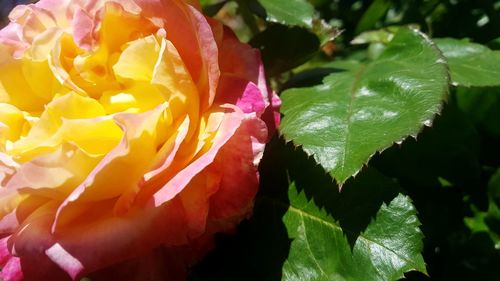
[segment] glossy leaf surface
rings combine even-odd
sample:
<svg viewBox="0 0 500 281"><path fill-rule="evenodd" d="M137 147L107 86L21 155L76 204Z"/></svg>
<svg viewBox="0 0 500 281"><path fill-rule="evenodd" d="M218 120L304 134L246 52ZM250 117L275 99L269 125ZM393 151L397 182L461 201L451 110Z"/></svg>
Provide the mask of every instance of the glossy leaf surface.
<svg viewBox="0 0 500 281"><path fill-rule="evenodd" d="M267 15L267 20L273 22L294 26L312 27L313 23L314 8L308 1L304 0L258 0L261 5L263 6L266 11Z"/></svg>
<svg viewBox="0 0 500 281"><path fill-rule="evenodd" d="M372 169L366 169L356 178L347 182L341 193L328 175L299 149L275 140L269 146L262 167L262 186L256 202L252 219L244 224L236 238L228 243L222 244L193 273L191 281L226 280L305 280L396 280L409 270L426 271L421 254L423 236L419 229L420 224L416 216L416 211L408 197L401 195L399 186L391 179L384 176ZM275 167L272 172L267 167Z"/></svg>
<svg viewBox="0 0 500 281"><path fill-rule="evenodd" d="M341 184L357 173L373 154L388 147L394 142L401 141L409 135L416 135L424 124L430 125L435 114L439 112L441 104L447 93L448 78L445 62L439 51L428 39L418 32L408 29L401 29L377 60L364 64L359 63L357 67L352 67L347 71L332 74L325 78L322 85L306 88L286 90L282 95L284 118L281 127L281 132L286 138L303 147L306 152L311 155Z"/></svg>
<svg viewBox="0 0 500 281"><path fill-rule="evenodd" d="M309 205L304 193L293 194L291 205L283 218L292 240L290 254L284 267L284 280L394 280L401 278L404 272L411 270L419 270L425 272L425 265L420 254L423 236L418 228L419 224L416 215L416 211L408 197L401 195L397 196L389 205L383 205L375 218L357 238L352 249L345 235L350 231L348 227L342 227L315 205Z"/></svg>
<svg viewBox="0 0 500 281"><path fill-rule="evenodd" d="M483 45L472 43L466 41L449 38L443 39L434 39L448 61L452 82L457 85L468 86L496 86L500 85L500 52L491 50Z"/></svg>

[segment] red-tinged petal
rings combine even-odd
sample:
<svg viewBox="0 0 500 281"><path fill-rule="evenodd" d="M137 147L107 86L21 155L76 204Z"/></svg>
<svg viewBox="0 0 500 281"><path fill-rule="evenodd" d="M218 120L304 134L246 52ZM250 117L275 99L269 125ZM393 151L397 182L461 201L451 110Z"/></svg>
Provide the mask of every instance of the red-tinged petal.
<svg viewBox="0 0 500 281"><path fill-rule="evenodd" d="M0 240L0 268L4 267L4 266L8 261L11 257L11 255L8 249L8 243L7 243L10 236L8 236L1 239Z"/></svg>
<svg viewBox="0 0 500 281"><path fill-rule="evenodd" d="M276 93L271 93L272 97L271 98L271 105L267 107L264 113L261 117L262 120L267 124L269 131L269 139L273 136L280 123L281 117L279 110L281 105L281 101L279 97Z"/></svg>
<svg viewBox="0 0 500 281"><path fill-rule="evenodd" d="M17 231L13 233L7 241L7 248L9 252L16 257L19 268L24 276L23 280L43 280L66 281L70 280L68 275L48 258L44 251L53 243L54 237L47 236L44 230L49 228L56 209L56 204L50 203L41 206L31 213L29 217L29 223L23 223Z"/></svg>
<svg viewBox="0 0 500 281"><path fill-rule="evenodd" d="M19 37L21 26L15 23L9 23L7 26L0 30L0 44L2 44L2 50L1 48L2 53L6 53L10 54L15 58L20 58L22 55L25 49L30 46L26 43L21 41ZM3 59L1 62L3 63Z"/></svg>
<svg viewBox="0 0 500 281"><path fill-rule="evenodd" d="M9 233L18 226L18 223L16 217L12 217L12 214L19 204L25 198L19 194L17 190L8 189L4 188L0 188L0 237L4 235Z"/></svg>
<svg viewBox="0 0 500 281"><path fill-rule="evenodd" d="M18 281L25 280L23 272L21 268L21 263L19 258L15 257L11 257L9 260L2 269L0 273L0 278L5 281Z"/></svg>
<svg viewBox="0 0 500 281"><path fill-rule="evenodd" d="M235 76L223 74L219 84L216 103L229 103L237 105L244 113L256 113L259 118L262 115L267 106L268 102L266 98L262 94L261 90L253 83L241 78Z"/></svg>
<svg viewBox="0 0 500 281"><path fill-rule="evenodd" d="M189 8L195 20L195 26L199 36L199 40L198 42L202 58L204 62L203 68L204 72L202 72L198 86L202 94L208 91L208 104L202 104L202 111L203 111L210 106L215 98L220 72L218 61L218 50L211 27L202 13L189 5Z"/></svg>
<svg viewBox="0 0 500 281"><path fill-rule="evenodd" d="M218 50L214 39L214 35L209 24L203 15L195 8L186 4L184 0L135 0L138 5L142 8L144 16L157 18L161 16L164 20L164 27L167 32L167 39L170 40L179 52L194 81L198 88L202 101L200 110L205 111L214 99L220 74L218 63Z"/></svg>
<svg viewBox="0 0 500 281"><path fill-rule="evenodd" d="M73 36L77 45L85 49L90 50L92 43L92 33L94 29L94 21L89 14L82 9L77 9L72 20L73 32Z"/></svg>
<svg viewBox="0 0 500 281"><path fill-rule="evenodd" d="M266 124L261 120L257 118L253 114L249 114L235 134L219 153L213 165L212 169L219 169L224 171L221 180L218 192L213 195L210 200L210 209L209 220L213 220L224 224L224 220L228 220L230 225L248 215L253 203L253 199L258 189L259 182L257 166L262 156L268 136L268 132Z"/></svg>
<svg viewBox="0 0 500 281"><path fill-rule="evenodd" d="M223 38L220 44L219 61L221 73L238 77L257 84L259 81L259 75L261 60L259 51L246 44L241 43L236 36L228 27L224 27L223 32Z"/></svg>
<svg viewBox="0 0 500 281"><path fill-rule="evenodd" d="M119 145L106 155L89 174L87 178L70 194L58 208L57 217L53 226L54 232L60 216L64 214L65 209L80 202L104 200L118 196L126 190L134 189L139 183L143 177L144 173L148 171L151 161L156 153L156 129L163 112L166 110L167 104L163 104L155 109L141 114L117 114L115 117L117 124L121 126L125 133ZM126 174L122 173L127 170Z"/></svg>
<svg viewBox="0 0 500 281"><path fill-rule="evenodd" d="M232 137L244 118L243 113L238 109L233 106L227 105L229 108L233 108L234 112L224 114L224 118L212 142L213 143L210 149L190 164L184 169L179 172L158 191L153 196L154 205L159 206L175 197L178 193L182 191L192 178L199 173L206 167L212 163L221 147Z"/></svg>
<svg viewBox="0 0 500 281"><path fill-rule="evenodd" d="M222 175L221 175L220 171L214 171L208 168L201 173L192 178L190 182L182 191L179 195L184 208L189 232L186 234L191 238L197 238L203 234L206 230L206 223L210 207L210 197L219 190Z"/></svg>
<svg viewBox="0 0 500 281"><path fill-rule="evenodd" d="M32 213L36 211L40 208L47 204L47 198L34 196L28 196L24 194L21 194L16 191L13 191L12 194L16 195L11 202L15 202L16 208L2 218L0 220L0 237L4 235L9 235L17 231L24 222L26 218L30 217Z"/></svg>
<svg viewBox="0 0 500 281"><path fill-rule="evenodd" d="M262 117L268 126L270 130L269 136L272 136L275 130L279 126L280 118L279 110L280 104L280 98L268 88L260 53L257 49L253 49L249 45L241 43L230 29L225 26L223 36L223 40L219 43L220 53L219 61L221 72L221 79L218 91L218 96L225 96L221 100L228 97L229 93L237 93L227 89L231 87L236 87L233 76L255 83L260 91L265 104L266 110ZM235 64L236 60L240 63Z"/></svg>
<svg viewBox="0 0 500 281"><path fill-rule="evenodd" d="M0 280L7 281L19 281L24 280L23 272L21 268L20 259L16 257L12 256L8 249L8 240L10 236L0 239L0 269L1 267L0 276Z"/></svg>
<svg viewBox="0 0 500 281"><path fill-rule="evenodd" d="M95 158L88 155L73 145L67 143L60 146L55 152L43 155L21 165L16 173L7 184L6 188L18 190L23 193L35 194L49 198L54 198L63 199L70 194L76 184L82 181L87 173L96 165L99 158Z"/></svg>
<svg viewBox="0 0 500 281"><path fill-rule="evenodd" d="M187 134L190 124L189 119L187 116L184 121L177 128L175 133L162 145L152 162L152 169L148 172L144 174L143 180L137 187L124 191L122 195L117 200L114 209L116 214L123 214L131 208L139 192L142 185L159 175L170 167L179 149Z"/></svg>
<svg viewBox="0 0 500 281"><path fill-rule="evenodd" d="M20 223L18 219L15 211L11 212L1 218L0 221L0 236L7 234L9 234L15 231L18 226L19 228Z"/></svg>
<svg viewBox="0 0 500 281"><path fill-rule="evenodd" d="M246 44L241 43L233 32L228 28L224 26L223 39L219 46L220 50L220 55L219 60L221 71L223 75L240 77L239 78L250 81L257 85L260 90L263 97L266 102L266 106L268 106L273 94L269 91L259 50L253 48ZM240 62L235 65L234 61Z"/></svg>
<svg viewBox="0 0 500 281"><path fill-rule="evenodd" d="M87 274L128 259L144 255L160 244L175 245L183 245L188 242L187 235L188 231L185 219L183 206L180 200L175 199L159 208L151 208L134 210L123 216L113 216L110 202L94 203L84 217L61 229L55 235L51 234L51 222L56 210L55 206L47 205L38 209L29 219L29 223L22 226L20 231L14 234L11 242L16 254L28 264L31 260L39 260L48 259L74 278L80 278Z"/></svg>

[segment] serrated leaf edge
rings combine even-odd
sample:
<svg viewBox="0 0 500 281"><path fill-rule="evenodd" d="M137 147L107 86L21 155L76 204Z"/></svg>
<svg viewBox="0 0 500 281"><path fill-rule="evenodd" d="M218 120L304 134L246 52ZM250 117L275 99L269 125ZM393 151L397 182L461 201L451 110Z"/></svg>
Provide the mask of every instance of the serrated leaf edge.
<svg viewBox="0 0 500 281"><path fill-rule="evenodd" d="M428 119L424 121L417 132L402 136L388 145L375 150L360 167L350 176L341 182L330 173L319 161L316 157L315 153L311 153L302 147L304 145L297 144L291 139L289 139L278 127L278 135L284 139L286 143L291 142L295 148L299 148L306 153L308 157L313 157L317 165L321 166L325 173L330 175L334 182L336 182L341 191L343 186L350 178L355 178L364 167L369 165L368 163L376 153L381 153L395 144L399 145L409 137L413 137L416 141L418 135L423 131L425 127L431 128L436 116L440 115L449 95L449 85L451 85L451 79L449 66L446 58L434 42L426 34L415 28L408 27L408 29L414 32L423 38L433 49L437 51L439 57L437 63L442 63L446 69L446 86L443 90L442 101L434 114ZM319 85L315 85L314 87Z"/></svg>
<svg viewBox="0 0 500 281"><path fill-rule="evenodd" d="M349 233L355 235L356 233L348 229L343 228L339 225L316 216L306 211L300 209L276 199L267 196L263 196L258 199L268 201L274 205L280 205L287 208L287 212L291 211L297 214L301 217L301 223L304 223L303 217L307 217L315 221L332 228L342 231L342 232L346 238L345 233ZM421 224L420 220L418 220L418 212L409 196L404 195L400 193L389 202L389 204L383 203L377 212L376 216L370 220L370 224L376 222L378 215L382 208L388 208L394 200L400 196L406 199L411 206L414 213L411 215L416 217L419 224L415 226L417 233L421 234L421 237L423 240L424 236L420 228ZM365 233L362 232L358 234L358 239L360 238L365 241L379 246L383 248L397 256L405 261L409 264L413 264L414 262L406 257L401 256L397 253L383 245L377 242L372 240L365 237ZM424 260L425 267L423 272L416 268L410 268L397 277L397 279L404 277L404 273L411 271L416 271L424 273L426 275L428 275L426 267L428 267ZM319 264L317 264L317 260L311 252L311 254L317 266L324 275L327 276Z"/></svg>

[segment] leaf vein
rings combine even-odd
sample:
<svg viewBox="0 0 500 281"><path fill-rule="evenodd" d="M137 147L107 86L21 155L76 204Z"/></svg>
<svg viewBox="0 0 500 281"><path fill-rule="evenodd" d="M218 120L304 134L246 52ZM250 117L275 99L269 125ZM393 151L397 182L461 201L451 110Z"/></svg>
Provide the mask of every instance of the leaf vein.
<svg viewBox="0 0 500 281"><path fill-rule="evenodd" d="M297 213L303 217L308 217L308 218L323 224L332 228L335 228L340 230L351 234L355 234L354 232L347 229L345 229L335 224L315 216L302 210L301 210L290 205L288 209L296 213ZM364 236L363 237L363 233L360 233L358 237L364 240L369 243L377 245L385 249L403 260L409 264L413 264L413 262L405 257L400 255L393 250L383 245ZM279 202L279 203L284 205L283 203Z"/></svg>

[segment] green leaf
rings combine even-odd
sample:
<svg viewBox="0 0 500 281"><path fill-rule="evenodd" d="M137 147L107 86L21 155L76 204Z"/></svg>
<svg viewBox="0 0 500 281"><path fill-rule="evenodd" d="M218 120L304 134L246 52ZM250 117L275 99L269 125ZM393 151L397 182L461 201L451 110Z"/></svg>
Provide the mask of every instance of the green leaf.
<svg viewBox="0 0 500 281"><path fill-rule="evenodd" d="M497 109L500 108L500 87L493 87L483 88L473 87L469 88L463 87L458 87L456 90L456 101L459 108L468 115L469 118L474 122L476 126L484 132L487 132L493 136L500 137L500 118L500 111Z"/></svg>
<svg viewBox="0 0 500 281"><path fill-rule="evenodd" d="M341 34L341 32L338 28L333 26L322 19L316 19L314 20L313 21L313 25L311 30L318 38L319 39L322 46L329 42L333 41L336 38Z"/></svg>
<svg viewBox="0 0 500 281"><path fill-rule="evenodd" d="M433 39L441 50L448 61L452 81L454 84L468 87L473 86L496 86L500 85L500 52L491 50L483 45L472 43L462 40L447 38L441 39Z"/></svg>
<svg viewBox="0 0 500 281"><path fill-rule="evenodd" d="M386 175L398 178L400 182L412 184L418 192L418 196L427 197L431 191L426 188L434 189L449 185L469 185L477 190L481 175L480 153L481 149L481 137L469 119L452 103L447 103L433 122L433 128L425 128L418 136L418 140L408 139L400 145L394 145L372 159L368 165L376 168ZM407 191L411 188L404 186ZM417 198L412 195L413 200Z"/></svg>
<svg viewBox="0 0 500 281"><path fill-rule="evenodd" d="M492 204L496 206L495 210L499 210L500 208L500 167L496 172L491 178L488 185L488 191L490 198ZM500 220L500 214L499 212L498 217Z"/></svg>
<svg viewBox="0 0 500 281"><path fill-rule="evenodd" d="M392 180L371 169L366 169L357 177L349 181L341 192L319 166L302 151L275 139L267 146L261 169L261 188L257 197L252 219L242 224L237 235L228 239L221 240L217 247L192 273L191 281L260 280L298 280L302 281L343 280L361 281L380 280L396 280L409 270L417 270L425 272L425 267L421 254L423 236L420 232L415 210L407 196L399 195L399 186Z"/></svg>
<svg viewBox="0 0 500 281"><path fill-rule="evenodd" d="M319 167L314 167L313 161L307 159L296 151L294 156L286 158L288 164L287 171L290 183L287 202L275 197L261 201L269 206L289 206L283 218L291 242L289 254L284 264L282 280L320 281L339 280L396 280L402 277L404 272L411 270L426 271L421 253L423 236L418 228L420 224L416 216L416 211L407 196L397 195L399 188L393 181L370 169L365 170L355 179L348 182L340 194L329 182L328 176L324 175Z"/></svg>
<svg viewBox="0 0 500 281"><path fill-rule="evenodd" d="M263 6L266 11L267 15L267 21L274 22L286 25L307 27L308 28L312 28L313 24L313 19L315 12L314 8L308 1L304 0L258 0L261 5Z"/></svg>
<svg viewBox="0 0 500 281"><path fill-rule="evenodd" d="M479 232L487 232L491 239L495 244L495 249L500 250L500 169L496 169L498 170L493 174L488 183L488 195L489 203L488 210L485 212L480 211L474 206L472 205L473 217L465 217L464 221L468 228L474 233Z"/></svg>
<svg viewBox="0 0 500 281"><path fill-rule="evenodd" d="M391 6L391 1L387 0L375 0L363 15L358 24L355 33L358 34L364 31L375 27L376 22L382 18L386 13Z"/></svg>
<svg viewBox="0 0 500 281"><path fill-rule="evenodd" d="M200 4L203 6L213 5L221 2L226 2L222 0L200 0Z"/></svg>
<svg viewBox="0 0 500 281"><path fill-rule="evenodd" d="M354 38L351 42L351 44L360 44L375 43L379 43L388 44L393 39L394 35L399 29L399 27L389 27L389 28L374 30L367 31L363 32Z"/></svg>
<svg viewBox="0 0 500 281"><path fill-rule="evenodd" d="M290 253L284 268L284 280L312 280L316 281L325 280L396 280L402 277L404 272L414 270L425 272L425 265L421 254L423 236L418 228L419 224L415 209L407 196L399 195L388 205L383 205L375 218L357 239L352 250L344 234L346 230L330 218L325 218L320 209L316 208L310 208L304 210L291 206L283 218L293 242L291 246ZM306 197L299 193L297 197Z"/></svg>
<svg viewBox="0 0 500 281"><path fill-rule="evenodd" d="M300 146L320 164L341 184L358 172L374 153L389 147L392 143L401 141L409 135L416 136L423 124L430 125L435 114L439 112L441 104L447 93L448 87L448 79L446 65L439 51L424 35L415 30L403 29L398 32L378 59L367 64L359 64L355 68L351 63L348 71L333 74L325 78L324 83L316 87L286 90L282 95L282 112L284 116L280 129L285 138Z"/></svg>

